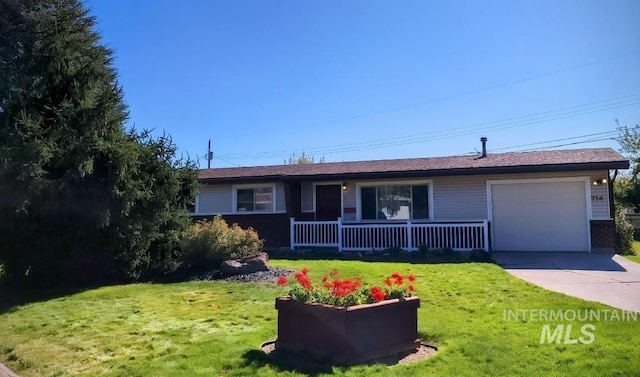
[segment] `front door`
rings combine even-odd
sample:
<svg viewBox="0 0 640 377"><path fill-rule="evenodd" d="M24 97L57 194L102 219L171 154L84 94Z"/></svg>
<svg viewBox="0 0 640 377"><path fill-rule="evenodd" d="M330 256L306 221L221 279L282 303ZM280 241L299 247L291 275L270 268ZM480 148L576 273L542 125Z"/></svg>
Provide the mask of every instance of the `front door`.
<svg viewBox="0 0 640 377"><path fill-rule="evenodd" d="M341 211L341 185L316 185L315 205L316 211L316 221L335 221L337 218L342 216Z"/></svg>

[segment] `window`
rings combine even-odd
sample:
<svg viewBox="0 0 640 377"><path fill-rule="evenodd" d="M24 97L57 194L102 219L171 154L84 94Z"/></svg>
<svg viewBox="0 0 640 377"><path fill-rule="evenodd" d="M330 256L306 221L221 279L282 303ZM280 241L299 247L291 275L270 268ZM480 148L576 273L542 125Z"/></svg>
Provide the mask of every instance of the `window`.
<svg viewBox="0 0 640 377"><path fill-rule="evenodd" d="M428 185L402 185L366 187L361 187L361 215L363 220L396 220L425 219L429 218L429 199Z"/></svg>
<svg viewBox="0 0 640 377"><path fill-rule="evenodd" d="M236 212L274 212L274 199L273 187L255 187L253 188L238 188L236 191Z"/></svg>

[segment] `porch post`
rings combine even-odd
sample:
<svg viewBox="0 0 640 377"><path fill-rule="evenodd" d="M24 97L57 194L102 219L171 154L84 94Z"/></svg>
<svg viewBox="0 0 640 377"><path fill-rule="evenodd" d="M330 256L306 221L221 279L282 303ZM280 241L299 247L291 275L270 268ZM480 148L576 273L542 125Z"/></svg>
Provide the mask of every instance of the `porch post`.
<svg viewBox="0 0 640 377"><path fill-rule="evenodd" d="M410 218L407 223L407 251L412 251L413 247L412 242L412 223Z"/></svg>
<svg viewBox="0 0 640 377"><path fill-rule="evenodd" d="M484 250L488 252L489 250L489 235L488 222L489 221L485 220L483 222Z"/></svg>
<svg viewBox="0 0 640 377"><path fill-rule="evenodd" d="M290 250L294 251L295 235L295 217L290 217Z"/></svg>
<svg viewBox="0 0 640 377"><path fill-rule="evenodd" d="M342 219L343 218L339 217L337 219L337 234L338 248L338 252L342 252L342 227Z"/></svg>

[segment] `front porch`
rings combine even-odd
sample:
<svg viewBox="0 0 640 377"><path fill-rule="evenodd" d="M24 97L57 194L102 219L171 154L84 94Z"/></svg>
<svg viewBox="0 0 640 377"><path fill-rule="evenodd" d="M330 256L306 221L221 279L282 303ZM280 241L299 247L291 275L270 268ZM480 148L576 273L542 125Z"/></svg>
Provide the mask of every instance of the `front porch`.
<svg viewBox="0 0 640 377"><path fill-rule="evenodd" d="M361 251L382 250L396 247L409 251L417 251L421 246L433 249L451 249L457 251L466 251L478 249L489 252L489 236L488 221L452 222L414 222L410 221L382 223L344 223L341 217L334 221L299 221L292 217L290 221L290 246L292 250L298 247L334 247L341 251Z"/></svg>

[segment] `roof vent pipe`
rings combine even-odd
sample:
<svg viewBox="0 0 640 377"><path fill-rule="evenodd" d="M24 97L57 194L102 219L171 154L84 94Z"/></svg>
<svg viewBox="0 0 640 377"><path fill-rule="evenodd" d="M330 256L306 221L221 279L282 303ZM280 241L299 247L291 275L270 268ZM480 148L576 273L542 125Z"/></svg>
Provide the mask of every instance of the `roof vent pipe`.
<svg viewBox="0 0 640 377"><path fill-rule="evenodd" d="M484 158L487 156L486 146L487 138L488 137L481 137L482 149L482 153L481 157Z"/></svg>

